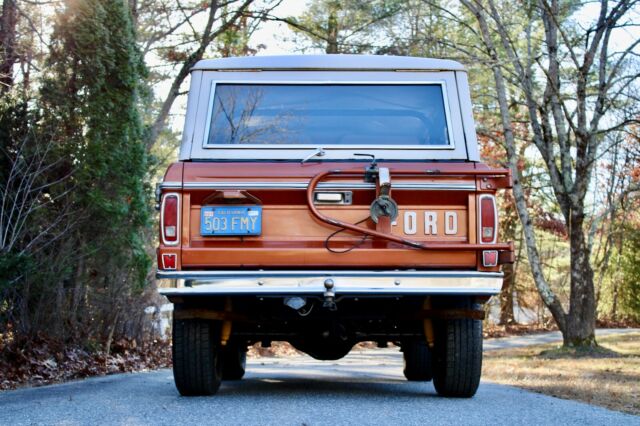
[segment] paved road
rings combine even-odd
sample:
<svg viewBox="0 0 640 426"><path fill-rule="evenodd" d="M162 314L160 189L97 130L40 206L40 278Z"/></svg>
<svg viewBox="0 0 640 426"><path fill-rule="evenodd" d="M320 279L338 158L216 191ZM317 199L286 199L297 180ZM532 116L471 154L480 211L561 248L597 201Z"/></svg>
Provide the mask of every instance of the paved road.
<svg viewBox="0 0 640 426"><path fill-rule="evenodd" d="M170 370L110 376L39 388L25 389L0 393L0 424L20 425L25 424L125 424L129 425L196 424L229 424L240 425L263 424L291 425L394 424L460 424L469 425L482 424L591 425L640 425L640 417L627 415L577 402L562 400L500 385L483 382L474 399L449 399L437 397L431 384L408 383L402 376L402 359L397 349L355 351L342 360L335 362L319 362L303 355L284 359L251 359L246 378L239 382L224 382L217 396L204 398L182 398L175 389Z"/></svg>
<svg viewBox="0 0 640 426"><path fill-rule="evenodd" d="M483 343L484 350L504 349L551 343L562 342L562 337L560 331L558 331L535 334L491 339L485 339ZM640 329L636 328L618 329L596 329L597 338L616 334L639 333Z"/></svg>

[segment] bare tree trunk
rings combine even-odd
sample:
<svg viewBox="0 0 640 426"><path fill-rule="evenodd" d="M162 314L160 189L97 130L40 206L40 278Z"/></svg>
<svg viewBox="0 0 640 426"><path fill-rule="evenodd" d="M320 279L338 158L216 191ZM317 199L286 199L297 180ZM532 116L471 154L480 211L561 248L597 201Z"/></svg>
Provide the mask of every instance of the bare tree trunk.
<svg viewBox="0 0 640 426"><path fill-rule="evenodd" d="M18 313L16 316L17 321L12 321L18 325L16 332L27 335L32 329L32 319L29 308L29 304L31 285L31 280L28 276L24 281L22 288L19 289L13 285L10 290L16 294L11 296L13 300L17 300L18 306Z"/></svg>
<svg viewBox="0 0 640 426"><path fill-rule="evenodd" d="M613 283L613 291L612 302L611 317L613 321L617 320L618 301L619 293L619 289L618 280L614 278Z"/></svg>
<svg viewBox="0 0 640 426"><path fill-rule="evenodd" d="M335 54L339 53L338 36L338 23L336 14L335 10L332 10L329 16L327 24L327 45L325 50L327 54Z"/></svg>
<svg viewBox="0 0 640 426"><path fill-rule="evenodd" d="M75 267L75 272L73 276L73 284L72 302L69 310L70 312L66 315L69 315L68 323L72 325L73 332L76 334L80 334L78 325L79 319L83 319L84 298L86 294L85 269L84 247L82 247L83 243L80 243L81 249L80 253L82 253L78 258Z"/></svg>
<svg viewBox="0 0 640 426"><path fill-rule="evenodd" d="M64 284L61 279L57 279L56 282L55 301L56 311L60 313L56 318L56 321L53 328L56 337L63 340L68 336L68 331L64 325L64 315L67 311L67 307L65 303L65 295Z"/></svg>
<svg viewBox="0 0 640 426"><path fill-rule="evenodd" d="M130 0L128 1L129 5L129 9L131 14L132 22L134 29L137 29L138 25L138 0Z"/></svg>
<svg viewBox="0 0 640 426"><path fill-rule="evenodd" d="M505 264L502 269L504 274L503 283L500 295L500 312L499 325L508 325L516 323L515 322L513 296L514 296L515 280L515 271L514 264Z"/></svg>
<svg viewBox="0 0 640 426"><path fill-rule="evenodd" d="M516 262L502 265L502 270L504 274L502 287L500 295L500 313L499 324L504 325L508 325L516 323L514 311L514 302L516 279L517 260L521 254L521 250L522 238L520 238L519 250L516 257ZM501 221L501 229L502 235L505 240L512 241L517 238L516 231L518 218L508 215L504 221Z"/></svg>
<svg viewBox="0 0 640 426"><path fill-rule="evenodd" d="M574 211L571 218L570 235L571 261L571 285L570 310L567 316L567 327L563 337L565 346L596 346L595 335L596 307L595 303L594 276L590 261L590 252L583 229L584 215L580 212Z"/></svg>
<svg viewBox="0 0 640 426"><path fill-rule="evenodd" d="M560 330L564 332L566 328L566 315L560 302L551 289L544 276L533 224L527 206L525 191L522 185L522 179L518 164L518 158L512 124L509 111L506 83L495 46L483 10L473 4L468 0L462 0L463 4L475 15L479 25L482 38L492 62L491 66L495 82L497 96L506 145L508 163L514 177L513 190L517 212L523 227L528 256L535 284L541 297L553 316Z"/></svg>
<svg viewBox="0 0 640 426"><path fill-rule="evenodd" d="M117 311L114 316L112 321L110 325L108 335L105 344L105 351L107 358L110 354L110 352L114 334L120 314L120 311Z"/></svg>
<svg viewBox="0 0 640 426"><path fill-rule="evenodd" d="M17 59L15 50L17 17L17 11L16 0L4 0L0 19L0 94L6 93L13 85L13 66Z"/></svg>

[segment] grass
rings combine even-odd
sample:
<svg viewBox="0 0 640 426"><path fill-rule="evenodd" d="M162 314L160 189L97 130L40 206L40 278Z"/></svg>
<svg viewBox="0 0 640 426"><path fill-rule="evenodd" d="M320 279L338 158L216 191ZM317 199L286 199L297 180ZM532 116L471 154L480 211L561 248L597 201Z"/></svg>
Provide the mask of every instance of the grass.
<svg viewBox="0 0 640 426"><path fill-rule="evenodd" d="M553 345L528 346L524 348L493 350L485 353L483 364L483 379L502 384L511 385L560 398L576 400L631 414L640 415L640 333L608 336L598 340L600 347L588 353L564 349Z"/></svg>

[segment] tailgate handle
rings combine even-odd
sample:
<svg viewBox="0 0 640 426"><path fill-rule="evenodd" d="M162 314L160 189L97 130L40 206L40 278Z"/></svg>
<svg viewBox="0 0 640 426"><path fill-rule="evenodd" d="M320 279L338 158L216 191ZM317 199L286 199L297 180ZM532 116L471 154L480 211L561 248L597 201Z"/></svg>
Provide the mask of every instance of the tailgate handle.
<svg viewBox="0 0 640 426"><path fill-rule="evenodd" d="M314 191L314 204L325 204L348 205L352 205L352 191Z"/></svg>

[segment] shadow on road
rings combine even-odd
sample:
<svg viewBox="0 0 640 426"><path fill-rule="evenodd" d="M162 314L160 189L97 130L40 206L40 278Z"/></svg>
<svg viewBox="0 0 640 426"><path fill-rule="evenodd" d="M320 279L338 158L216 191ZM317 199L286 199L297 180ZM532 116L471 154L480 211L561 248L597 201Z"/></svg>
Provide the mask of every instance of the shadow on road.
<svg viewBox="0 0 640 426"><path fill-rule="evenodd" d="M347 397L351 399L368 398L373 394L379 397L383 396L388 398L419 397L438 397L432 387L421 384L412 386L405 381L397 380L384 380L379 375L370 379L337 380L330 378L284 378L275 376L273 377L251 377L240 381L224 382L219 391L218 398L223 398L227 396L235 398L253 398L267 395L271 398L308 397L316 398L329 395L333 398Z"/></svg>

